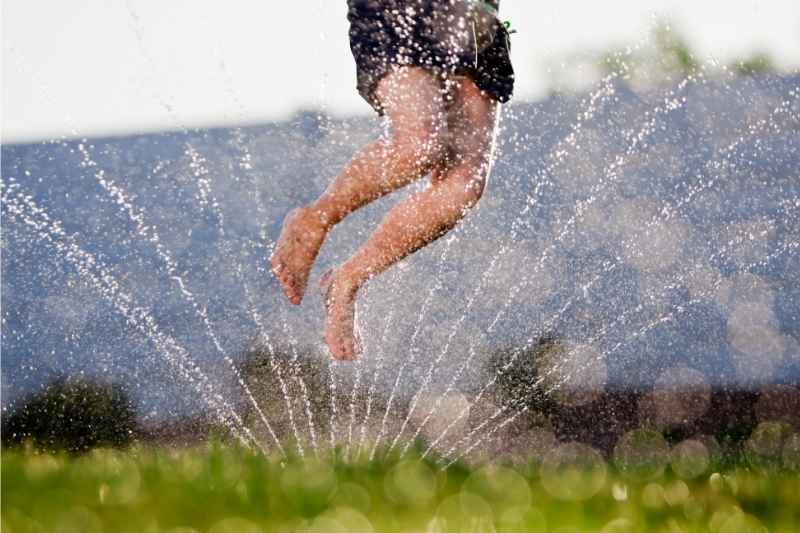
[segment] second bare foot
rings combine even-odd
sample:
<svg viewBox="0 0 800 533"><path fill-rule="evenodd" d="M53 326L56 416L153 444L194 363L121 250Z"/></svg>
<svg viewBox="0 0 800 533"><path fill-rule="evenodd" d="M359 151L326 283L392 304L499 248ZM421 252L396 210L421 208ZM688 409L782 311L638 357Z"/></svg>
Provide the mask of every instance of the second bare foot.
<svg viewBox="0 0 800 533"><path fill-rule="evenodd" d="M361 342L355 330L356 322L356 303L357 287L344 280L332 270L325 274L320 282L326 313L324 332L324 339L335 359L345 361L353 361L362 351Z"/></svg>

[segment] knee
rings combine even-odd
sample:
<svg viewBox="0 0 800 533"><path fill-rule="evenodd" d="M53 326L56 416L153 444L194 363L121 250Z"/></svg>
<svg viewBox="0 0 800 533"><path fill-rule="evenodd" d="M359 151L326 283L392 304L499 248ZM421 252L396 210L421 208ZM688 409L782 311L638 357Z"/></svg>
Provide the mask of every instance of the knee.
<svg viewBox="0 0 800 533"><path fill-rule="evenodd" d="M429 121L418 125L410 130L395 133L392 139L392 147L396 156L403 164L413 167L419 167L427 171L441 164L447 156L447 127L445 123L433 121Z"/></svg>
<svg viewBox="0 0 800 533"><path fill-rule="evenodd" d="M486 177L482 175L473 175L463 184L464 188L464 202L465 208L469 209L478 204L484 193L486 184Z"/></svg>
<svg viewBox="0 0 800 533"><path fill-rule="evenodd" d="M455 194L464 210L470 209L477 205L484 193L488 178L487 174L483 168L468 167L462 172L455 173L449 179L451 187L455 188Z"/></svg>

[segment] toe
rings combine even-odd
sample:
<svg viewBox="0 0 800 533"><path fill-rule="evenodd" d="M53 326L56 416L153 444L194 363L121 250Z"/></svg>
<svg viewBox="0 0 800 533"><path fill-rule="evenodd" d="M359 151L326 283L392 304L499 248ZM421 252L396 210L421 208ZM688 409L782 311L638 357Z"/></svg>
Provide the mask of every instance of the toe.
<svg viewBox="0 0 800 533"><path fill-rule="evenodd" d="M303 296L301 291L293 284L288 284L285 291L290 302L295 305L300 305Z"/></svg>
<svg viewBox="0 0 800 533"><path fill-rule="evenodd" d="M281 264L273 265L272 272L275 277L282 285L286 284L289 273L287 269Z"/></svg>
<svg viewBox="0 0 800 533"><path fill-rule="evenodd" d="M296 286L296 283L293 276L287 271L282 271L277 274L278 279L285 294L291 303L298 305L302 301L302 296L299 292Z"/></svg>
<svg viewBox="0 0 800 533"><path fill-rule="evenodd" d="M328 342L328 347L330 352L333 359L339 361L344 360L343 355L335 344Z"/></svg>
<svg viewBox="0 0 800 533"><path fill-rule="evenodd" d="M332 356L335 360L342 361L349 360L349 357L346 344L340 337L330 334L326 334L325 339L327 345Z"/></svg>
<svg viewBox="0 0 800 533"><path fill-rule="evenodd" d="M354 360L357 354L356 351L355 346L353 343L353 339L341 339L340 344L340 360L346 361L350 361Z"/></svg>
<svg viewBox="0 0 800 533"><path fill-rule="evenodd" d="M340 350L335 356L336 359L340 361L351 361L354 359L354 355L351 349L349 349L342 345Z"/></svg>
<svg viewBox="0 0 800 533"><path fill-rule="evenodd" d="M284 263L280 260L277 254L271 256L269 260L272 270L275 275L278 275L285 267Z"/></svg>

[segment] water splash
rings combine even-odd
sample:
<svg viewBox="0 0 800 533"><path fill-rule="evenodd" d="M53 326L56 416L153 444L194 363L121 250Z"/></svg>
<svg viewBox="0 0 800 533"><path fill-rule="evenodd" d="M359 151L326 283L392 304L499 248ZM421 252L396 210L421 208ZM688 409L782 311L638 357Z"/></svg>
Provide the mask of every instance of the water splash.
<svg viewBox="0 0 800 533"><path fill-rule="evenodd" d="M135 300L129 293L125 292L107 266L90 253L81 248L65 231L59 221L51 218L44 209L38 206L31 196L23 193L20 185L12 178L7 178L10 184L0 182L5 190L3 194L3 204L13 218L17 218L36 232L37 238L52 246L120 312L131 326L151 340L170 365L174 367L186 381L202 391L201 397L213 408L221 422L244 444L254 443L266 453L266 451L245 426L239 416L215 389L206 376L191 360L190 356L170 337L161 332L151 314L145 309L136 305ZM283 453L282 447L276 438L276 446Z"/></svg>
<svg viewBox="0 0 800 533"><path fill-rule="evenodd" d="M742 133L736 136L736 140L721 151L719 157L713 159L710 165L710 170L719 171L724 164L733 165L733 158L736 148L744 142L748 135L754 135L775 124L774 120L777 115L788 113L797 97L783 102L774 109L769 117L761 120L752 125L747 125ZM695 187L691 188L688 194L672 207L668 203L644 225L645 237L657 223L666 221L674 217L678 209L686 205L700 192L713 186L719 180L712 178L698 183ZM531 337L521 349L515 351L507 364L485 385L481 389L477 396L476 401L480 400L485 392L496 382L499 377L513 365L519 355L532 347L536 337ZM588 344L592 344L603 337L606 332L612 330L615 325L624 324L626 316L642 311L643 305L641 304L633 310L622 314L613 322L602 330L601 334ZM449 430L460 419L468 413L465 409L428 448L422 457L427 455L444 437ZM632 138L637 144L643 137L643 131L653 131L654 124L651 122ZM538 329L539 333L548 331L548 326L552 326L552 320L546 327ZM473 430L469 437L481 430L485 426L481 425ZM618 158L613 165L618 169L620 165ZM660 320L652 325L650 329L664 321ZM596 278L585 290L589 288L600 278ZM630 242L625 241L622 247L630 246ZM608 273L611 269L606 269L603 273ZM497 316L492 324L497 324ZM501 408L497 414L507 409ZM560 235L565 235L563 230ZM541 259L538 265L542 264ZM573 301L569 300L568 305Z"/></svg>
<svg viewBox="0 0 800 533"><path fill-rule="evenodd" d="M267 278L266 260L273 245L268 236L275 233L276 205L265 205L261 197L265 184L278 190L308 176L294 176L285 182L280 178L255 179L255 172L266 165L262 158L274 146L262 143L266 136L239 127L229 131L229 142L237 149L227 168L235 184L241 179L253 190L258 238L238 233L239 213L229 207L215 168L214 146L203 146L181 122L170 97L155 96L161 107L182 132L180 151L193 185L193 202L213 223L218 253L235 257L240 247L247 257L235 258L229 272L245 296L237 305L254 325L260 343L267 346L271 370L276 377L286 407L280 414L288 418L289 429L282 435L272 429L261 411L261 398L253 397L224 346L225 318L208 310L219 296L209 291L208 303L201 302L200 280L189 277L191 255L182 255L181 247L168 246L171 228L158 224L146 201L139 201L135 184L127 188L123 171L111 170L113 162L98 164L113 148L94 156L95 148L87 140L76 146L83 173L92 175L105 192L100 202L109 200L134 226L131 235L155 250L171 288L200 320L203 332L222 356L281 453L293 437L298 453L304 457L306 441L299 423L304 415L314 453L320 454L314 418L330 415L330 447L344 446L344 457L358 459L366 447L368 431L381 394L388 393L388 402L378 412L377 436L369 456L374 459L378 447L386 443L389 451L399 447L405 455L432 418L444 409L444 399L454 392L482 355L480 345L501 336L501 327L513 318L517 298L555 268L560 255L587 252L573 249L585 226L598 221L598 215L609 201L618 212L630 207L641 209L617 235L620 242L602 243L603 253L609 254L593 262L595 270L588 276L577 273L536 303L522 346L514 349L508 362L493 374L464 386L475 386L474 405L518 357L533 346L539 335L571 324L575 314L601 296L602 285L613 276L625 275L632 265L640 274L656 269L661 275L648 280L648 291L635 305L612 309L575 337L585 344L595 345L604 361L688 311L693 305L702 305L712 293L725 287L723 273L691 293L691 297L665 310L662 300L689 283L689 278L701 268L697 263L681 263L680 253L670 253L671 269L653 268L663 256L656 252L653 257L645 257L675 227L732 232L720 249L702 256L703 263L736 264L737 272L766 268L772 260L798 248L790 227L800 201L790 185L783 191L756 190L761 180L771 182L757 175L757 162L773 163L775 149L761 139L769 135L793 136L800 107L798 107L799 89L788 90L788 100L764 93L742 127L731 133L712 122L708 129L722 139L699 172L661 192L642 208L640 191L634 189L627 177L642 168L643 160L667 164L669 147L660 146L660 138L698 105L690 98L698 87L717 87L734 97L746 98L735 84L709 78L703 69L660 97L658 104L641 114L635 113L639 121L608 134L622 134L623 146L602 160L598 173L585 172L585 176L570 176L576 169L567 165L603 140L597 133L612 123L605 115L621 111L616 106L630 98L624 72L607 76L591 94L577 102L576 120L563 131L560 125L565 117L559 116L557 131L561 132L540 162L516 161L515 154L538 143L546 147L550 141L527 133L509 108L510 126L504 126L505 158L498 162L498 174L510 179L498 196L511 206L502 217L502 238L490 247L491 260L474 252L468 259L479 275L460 279L460 312L441 326L444 341L431 350L431 363L416 373L415 364L421 360L426 329L437 311L435 303L448 288L445 269L460 264L464 248L480 240L462 228L479 227L472 217L453 234L441 253L431 260L423 252L413 259L433 266L425 271L435 278L416 294L411 316L399 304L381 305L381 291L361 295L382 326L364 331L370 350L351 368L332 363L327 366L328 406L316 413L309 396L321 391L308 391L298 364L306 331L290 327L290 312L283 308L275 321L264 311L262 290L247 276L255 268L260 278ZM156 326L153 309L144 309L141 316L122 305L136 294L112 287L121 285L112 262L100 252L88 255L92 242L79 252L71 249L77 238L61 232L61 225L42 225L47 218L23 199L52 193L40 187L36 195L18 195L17 192L4 192L4 210L12 222L40 230L51 237L39 237L73 265L100 265L96 272L81 275L106 296L123 316L135 318L141 326L133 328L150 339L179 375L197 389L215 415L244 443L262 446L227 399L189 358L190 349L179 346L164 323ZM715 223L705 226L691 218L697 217L698 204L716 191L725 198L729 191L743 195L743 203L751 190L770 198L781 195L778 208L759 212L759 221L728 222L726 218L704 212ZM483 420L443 456L444 462L457 461L527 412L512 400ZM296 135L290 143L292 150L320 150L320 162L335 167L330 146L349 147L359 134L325 127L325 134L332 137L321 149L311 141L301 147L296 145L305 141ZM557 393L575 375L567 360L548 368L546 376L541 376L549 394ZM552 238L542 237L535 255L515 254L526 234L543 232L541 217L552 223ZM156 74L153 56L148 52L141 19L126 2L140 51ZM243 120L248 115L235 91L224 58L217 57L229 96ZM498 290L496 277L521 257L530 264ZM280 336L290 339L290 372L286 373L277 360ZM469 410L463 410L433 439L424 456L436 448ZM728 188L728 176L744 172L754 172L753 186ZM406 391L411 394L398 430L389 432L389 417L399 411ZM170 162L159 159L149 173L155 178L169 177ZM491 313L484 325L462 345L460 334ZM282 192L271 204L298 200L306 191ZM299 387L302 405L297 409L287 384L295 380ZM37 175L35 158L24 166L26 181ZM445 379L445 394L427 394L437 387L437 379ZM324 113L327 80L323 79L320 96ZM689 158L706 158L701 150L687 150ZM412 335L398 339L401 327L408 324ZM64 137L58 145L71 151L75 149ZM357 413L363 397L366 405L363 417ZM420 424L414 414L426 407ZM388 371L399 357L397 374ZM497 238L487 226L487 241ZM771 242L784 238L776 252ZM255 267L246 261L259 257ZM692 237L688 231L676 241ZM747 245L749 255L738 252ZM455 364L449 374L444 365ZM133 259L148 260L142 253ZM400 285L399 274L392 285Z"/></svg>

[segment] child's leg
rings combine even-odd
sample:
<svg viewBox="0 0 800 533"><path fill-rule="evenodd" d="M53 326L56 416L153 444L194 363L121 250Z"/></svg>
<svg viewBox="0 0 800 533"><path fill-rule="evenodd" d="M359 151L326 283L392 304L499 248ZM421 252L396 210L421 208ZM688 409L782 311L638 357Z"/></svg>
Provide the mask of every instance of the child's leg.
<svg viewBox="0 0 800 533"><path fill-rule="evenodd" d="M380 273L398 261L431 242L451 229L481 197L491 166L497 117L499 112L498 105L478 89L471 80L459 81L456 91L456 103L450 111L450 150L453 156L445 172L427 189L413 195L390 211L382 223L359 250L335 272L328 291L328 309L325 338L335 358L352 359L359 351L358 342L353 333L354 304L357 290L371 277Z"/></svg>
<svg viewBox="0 0 800 533"><path fill-rule="evenodd" d="M386 76L379 85L377 95L383 106L391 128L390 139L380 139L363 149L334 181L320 198L309 206L331 226L337 223L355 210L428 174L440 161L444 155L447 135L447 115L442 95L441 82L431 74L419 68L402 68Z"/></svg>
<svg viewBox="0 0 800 533"><path fill-rule="evenodd" d="M424 176L440 163L443 156L447 124L440 82L431 74L419 68L401 68L387 75L380 83L377 94L383 106L391 128L391 138L376 141L360 151L317 201L296 210L287 218L272 261L273 269L280 280L291 303L300 304L311 267L328 231L350 213L378 198Z"/></svg>

